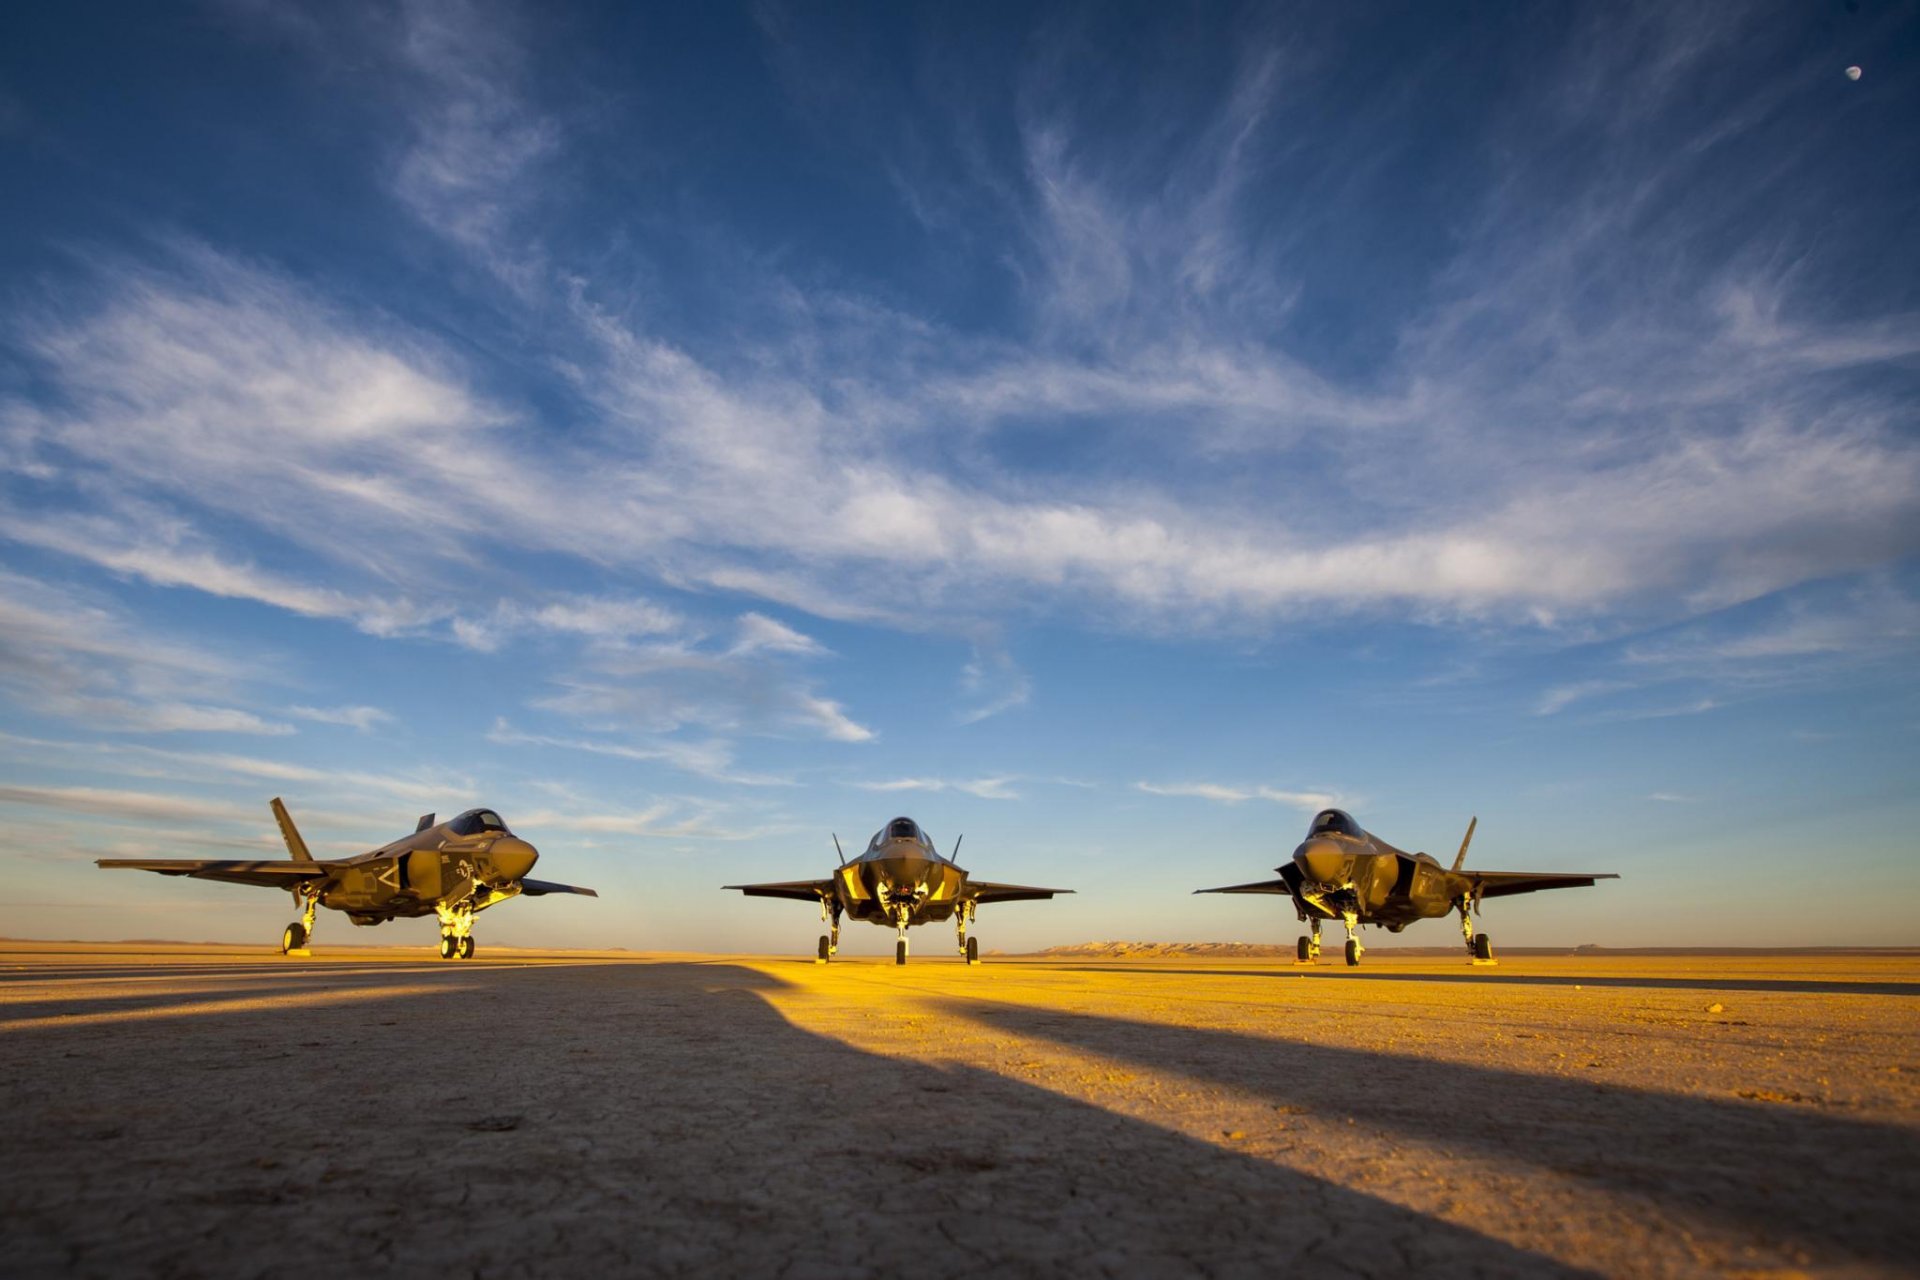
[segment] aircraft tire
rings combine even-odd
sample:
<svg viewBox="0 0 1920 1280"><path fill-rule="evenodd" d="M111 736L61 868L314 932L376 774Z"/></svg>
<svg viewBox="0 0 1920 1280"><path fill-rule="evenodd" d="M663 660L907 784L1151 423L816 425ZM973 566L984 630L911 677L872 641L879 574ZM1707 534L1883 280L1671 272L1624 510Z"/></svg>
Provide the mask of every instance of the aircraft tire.
<svg viewBox="0 0 1920 1280"><path fill-rule="evenodd" d="M459 958L463 960L471 960L476 952L476 945L474 940L470 935L457 940L457 953Z"/></svg>
<svg viewBox="0 0 1920 1280"><path fill-rule="evenodd" d="M976 965L980 964L979 955L979 946L977 937L969 936L966 945L966 962L970 965Z"/></svg>
<svg viewBox="0 0 1920 1280"><path fill-rule="evenodd" d="M1349 939L1346 943L1346 962L1348 966L1358 966L1360 962L1360 946L1357 939Z"/></svg>
<svg viewBox="0 0 1920 1280"><path fill-rule="evenodd" d="M1297 960L1304 963L1312 961L1311 940L1306 936L1302 936L1297 939Z"/></svg>
<svg viewBox="0 0 1920 1280"><path fill-rule="evenodd" d="M1489 935L1482 933L1474 936L1472 951L1474 958L1478 960L1490 960L1494 957Z"/></svg>
<svg viewBox="0 0 1920 1280"><path fill-rule="evenodd" d="M831 953L831 947L829 935L820 935L818 940L817 959L819 963L828 963Z"/></svg>
<svg viewBox="0 0 1920 1280"><path fill-rule="evenodd" d="M452 934L442 934L440 939L439 952L442 959L451 960L457 955L458 941Z"/></svg>
<svg viewBox="0 0 1920 1280"><path fill-rule="evenodd" d="M307 932L303 923L297 921L289 924L283 934L282 943L283 954L298 950L305 946L307 939Z"/></svg>
<svg viewBox="0 0 1920 1280"><path fill-rule="evenodd" d="M896 965L904 965L907 963L908 948L905 940L899 940L896 944Z"/></svg>

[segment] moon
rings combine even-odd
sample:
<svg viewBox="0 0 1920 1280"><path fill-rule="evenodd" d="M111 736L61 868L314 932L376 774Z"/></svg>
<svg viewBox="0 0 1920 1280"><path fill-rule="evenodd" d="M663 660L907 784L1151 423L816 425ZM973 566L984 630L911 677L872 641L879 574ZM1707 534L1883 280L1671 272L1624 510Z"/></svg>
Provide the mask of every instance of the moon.
<svg viewBox="0 0 1920 1280"><path fill-rule="evenodd" d="M1863 73L1861 66L1856 65L1850 65L1845 70L1844 75L1851 81L1859 81Z"/></svg>

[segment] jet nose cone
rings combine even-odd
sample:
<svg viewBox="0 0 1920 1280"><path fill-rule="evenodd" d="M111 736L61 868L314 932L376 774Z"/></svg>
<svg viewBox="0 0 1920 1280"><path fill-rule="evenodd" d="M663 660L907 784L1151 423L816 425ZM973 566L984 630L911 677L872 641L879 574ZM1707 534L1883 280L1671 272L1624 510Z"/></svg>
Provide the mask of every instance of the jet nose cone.
<svg viewBox="0 0 1920 1280"><path fill-rule="evenodd" d="M1348 880L1351 861L1351 855L1336 842L1328 840L1310 840L1299 847L1294 856L1294 862L1307 880L1319 884L1341 884Z"/></svg>
<svg viewBox="0 0 1920 1280"><path fill-rule="evenodd" d="M538 852L531 844L516 837L502 837L496 840L489 853L489 857L496 880L518 880L530 872L538 858Z"/></svg>

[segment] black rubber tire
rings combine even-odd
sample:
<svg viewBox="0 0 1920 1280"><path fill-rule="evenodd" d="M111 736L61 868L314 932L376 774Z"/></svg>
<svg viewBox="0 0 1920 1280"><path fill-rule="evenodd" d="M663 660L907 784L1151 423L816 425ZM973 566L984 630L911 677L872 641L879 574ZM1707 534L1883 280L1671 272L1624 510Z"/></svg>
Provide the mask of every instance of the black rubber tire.
<svg viewBox="0 0 1920 1280"><path fill-rule="evenodd" d="M966 945L966 962L970 965L979 965L979 946L977 937L969 936Z"/></svg>
<svg viewBox="0 0 1920 1280"><path fill-rule="evenodd" d="M831 951L830 939L828 935L820 935L818 939L817 957L820 962L825 963L830 959Z"/></svg>
<svg viewBox="0 0 1920 1280"><path fill-rule="evenodd" d="M457 954L461 960L471 960L476 952L476 941L469 935L458 940Z"/></svg>
<svg viewBox="0 0 1920 1280"><path fill-rule="evenodd" d="M1297 941L1297 960L1301 962L1309 962L1313 959L1311 947L1311 939L1306 936L1300 936Z"/></svg>
<svg viewBox="0 0 1920 1280"><path fill-rule="evenodd" d="M1360 945L1357 939L1349 939L1346 943L1346 962L1348 966L1358 966L1360 962Z"/></svg>
<svg viewBox="0 0 1920 1280"><path fill-rule="evenodd" d="M907 964L908 948L907 941L903 939L896 942L896 965L903 965Z"/></svg>
<svg viewBox="0 0 1920 1280"><path fill-rule="evenodd" d="M1493 953L1489 935L1483 933L1475 936L1473 943L1473 955L1476 960L1493 960Z"/></svg>
<svg viewBox="0 0 1920 1280"><path fill-rule="evenodd" d="M443 934L440 939L439 952L442 959L447 960L453 959L457 953L458 940L451 934Z"/></svg>
<svg viewBox="0 0 1920 1280"><path fill-rule="evenodd" d="M289 924L283 934L282 945L283 955L304 947L307 941L307 932L303 923L297 921Z"/></svg>

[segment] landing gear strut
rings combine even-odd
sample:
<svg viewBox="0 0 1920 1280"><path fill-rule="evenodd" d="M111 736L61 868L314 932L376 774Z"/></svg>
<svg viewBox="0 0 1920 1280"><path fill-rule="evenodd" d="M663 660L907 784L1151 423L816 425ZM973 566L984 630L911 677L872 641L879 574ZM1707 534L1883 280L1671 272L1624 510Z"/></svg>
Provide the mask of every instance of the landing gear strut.
<svg viewBox="0 0 1920 1280"><path fill-rule="evenodd" d="M830 932L819 937L816 963L826 964L837 951L839 937L841 909L837 901L830 906L823 898L822 905L822 921L830 921Z"/></svg>
<svg viewBox="0 0 1920 1280"><path fill-rule="evenodd" d="M307 954L307 945L311 936L317 912L318 900L317 895L304 893L300 890L295 890L296 900L302 904L302 915L300 920L289 924L283 934L281 945L283 954Z"/></svg>
<svg viewBox="0 0 1920 1280"><path fill-rule="evenodd" d="M1353 911L1345 911L1343 915L1343 923L1347 933L1345 952L1347 966L1358 966L1364 949L1359 939L1357 913Z"/></svg>
<svg viewBox="0 0 1920 1280"><path fill-rule="evenodd" d="M475 952L475 944L471 935L474 912L471 900L455 903L437 903L435 909L441 925L439 952L443 959L471 959Z"/></svg>
<svg viewBox="0 0 1920 1280"><path fill-rule="evenodd" d="M1456 904L1461 916L1463 938L1473 964L1482 965L1494 965L1495 961L1489 936L1484 933L1475 934L1471 916L1469 899L1464 896Z"/></svg>
<svg viewBox="0 0 1920 1280"><path fill-rule="evenodd" d="M1321 952L1320 921L1317 916L1310 921L1311 936L1302 935L1297 941L1297 963L1307 964L1316 963Z"/></svg>
<svg viewBox="0 0 1920 1280"><path fill-rule="evenodd" d="M903 907L897 911L896 916L897 939L896 944L896 965L905 965L908 957L908 942L907 938L908 922L908 910Z"/></svg>
<svg viewBox="0 0 1920 1280"><path fill-rule="evenodd" d="M977 937L969 936L969 928L972 922L977 904L971 901L964 901L957 907L955 917L958 946L968 965L977 965L979 961Z"/></svg>

